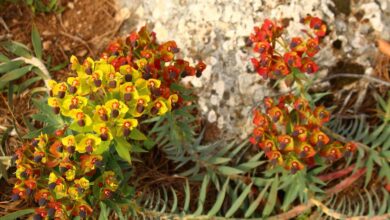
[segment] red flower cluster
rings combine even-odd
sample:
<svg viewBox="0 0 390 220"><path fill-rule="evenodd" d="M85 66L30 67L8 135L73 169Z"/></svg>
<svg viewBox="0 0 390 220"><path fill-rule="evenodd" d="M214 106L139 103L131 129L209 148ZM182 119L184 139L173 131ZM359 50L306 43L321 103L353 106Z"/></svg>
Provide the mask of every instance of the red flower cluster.
<svg viewBox="0 0 390 220"><path fill-rule="evenodd" d="M132 32L126 39L118 39L110 44L101 55L101 59L105 60L109 63L114 66L115 70L123 75L124 81L129 82L134 81L134 72L140 73L142 78L146 80L153 79L158 79L162 81L161 85L158 92L165 98L168 98L170 94L177 94L178 92L169 87L173 83L179 82L181 78L189 76L195 76L200 77L206 66L201 60L195 66L191 66L188 61L174 57L180 51L175 41L169 41L159 44L156 39L156 34L153 32L149 32L146 27L142 27L139 32ZM126 66L126 70L120 71L120 67ZM180 95L178 100L181 100Z"/></svg>
<svg viewBox="0 0 390 220"><path fill-rule="evenodd" d="M263 111L259 109L254 110L254 115L253 122L256 126L250 139L250 142L262 149L267 157L273 165L277 164L282 166L293 173L304 168L305 164L310 167L314 165L314 158L319 156L330 161L335 161L356 151L356 144L350 142L344 145L337 141L333 141L328 135L321 131L321 126L330 120L330 113L322 106L311 108L307 100L301 97L296 97L290 94L279 98L278 100L268 97L264 99L264 104L265 108Z"/></svg>
<svg viewBox="0 0 390 220"><path fill-rule="evenodd" d="M252 64L259 75L266 79L267 78L278 79L288 75L295 69L303 73L311 74L318 71L318 66L311 58L320 51L319 43L320 39L326 34L326 26L320 18L308 16L303 21L306 25L308 23L313 33L309 33L307 30L303 31L308 36L307 38L297 37L292 37L288 43L282 38L283 31L283 27L268 19L264 21L261 27L254 27L254 33L251 34L249 39L255 53L259 53L259 57L251 59ZM278 43L281 47L276 47ZM278 49L283 47L283 51Z"/></svg>

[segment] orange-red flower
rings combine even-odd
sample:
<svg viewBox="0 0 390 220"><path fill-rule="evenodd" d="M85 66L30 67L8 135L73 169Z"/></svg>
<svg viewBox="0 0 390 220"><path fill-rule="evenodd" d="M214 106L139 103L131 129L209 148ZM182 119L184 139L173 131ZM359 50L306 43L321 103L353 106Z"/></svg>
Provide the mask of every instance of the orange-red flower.
<svg viewBox="0 0 390 220"><path fill-rule="evenodd" d="M300 69L301 72L305 72L309 74L312 74L318 71L319 68L316 63L309 58L306 57L302 59L302 65Z"/></svg>
<svg viewBox="0 0 390 220"><path fill-rule="evenodd" d="M297 52L292 51L284 54L284 62L288 64L289 68L290 67L298 68L301 67L302 63L301 62L301 58L298 54Z"/></svg>
<svg viewBox="0 0 390 220"><path fill-rule="evenodd" d="M306 45L306 54L310 57L312 57L319 52L320 49L319 44L318 38L311 38L307 40Z"/></svg>

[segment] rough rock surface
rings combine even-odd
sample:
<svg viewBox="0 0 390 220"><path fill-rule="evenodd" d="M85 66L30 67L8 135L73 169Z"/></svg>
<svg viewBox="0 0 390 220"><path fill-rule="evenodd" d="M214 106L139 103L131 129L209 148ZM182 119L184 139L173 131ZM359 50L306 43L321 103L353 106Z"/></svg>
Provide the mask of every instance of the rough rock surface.
<svg viewBox="0 0 390 220"><path fill-rule="evenodd" d="M208 67L201 78L194 78L185 80L198 90L200 107L203 115L211 123L216 123L223 134L229 137L237 136L243 138L252 130L251 121L251 112L252 106L259 102L265 96L275 92L257 74L253 73L249 59L252 51L245 47L245 39L252 31L254 25L260 25L265 18L271 18L275 19L286 18L291 19L288 31L290 35L300 35L302 26L298 21L307 14L322 17L329 26L329 34L325 37L321 52L316 55L316 60L322 68L319 75L324 76L328 74L328 70L340 60L350 60L359 64L369 70L372 65L375 52L375 40L378 36L390 40L390 26L384 25L390 21L390 1L386 0L290 0L261 0L251 1L233 0L229 1L221 0L165 0L131 1L121 0L123 14L130 14L127 24L121 32L125 33L137 29L146 24L152 26L160 41L175 40L181 49L181 55L185 54L187 59L195 63L197 59L204 59ZM367 70L365 74L371 74Z"/></svg>

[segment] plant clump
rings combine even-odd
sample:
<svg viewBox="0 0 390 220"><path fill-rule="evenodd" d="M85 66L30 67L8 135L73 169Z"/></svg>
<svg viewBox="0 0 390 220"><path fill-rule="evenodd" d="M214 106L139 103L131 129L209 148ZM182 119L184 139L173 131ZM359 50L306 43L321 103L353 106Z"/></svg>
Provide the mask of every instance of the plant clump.
<svg viewBox="0 0 390 220"><path fill-rule="evenodd" d="M34 219L68 219L73 217L88 218L94 216L94 211L101 201L130 201L132 194L128 192L127 183L121 185L122 175L108 165L114 157L131 163L130 152L132 148L132 143L139 141L141 145L148 140L145 134L147 130L142 130L139 125L143 121L166 113L182 107L185 103L186 96L181 92L187 90L179 85L181 78L195 75L199 77L206 66L201 60L196 66L191 66L187 61L174 58L179 51L175 41L170 41L159 44L154 33L143 27L140 31L131 33L129 37L112 42L96 61L89 57L81 63L74 55L70 60L70 75L65 82L50 81L50 95L48 103L54 113L64 119L64 127L51 134L43 133L18 149L15 154L17 182L13 189L12 199L17 200L21 199L35 202L38 206Z"/></svg>
<svg viewBox="0 0 390 220"><path fill-rule="evenodd" d="M279 99L264 98L264 109L255 108L253 121L255 128L250 141L264 151L272 165L279 165L294 173L306 166L313 167L320 158L325 158L329 161L335 161L356 151L356 145L352 142L344 144L333 140L321 130L322 126L330 120L330 112L323 106L318 106L307 99L311 97L304 88L309 80L304 73L314 74L319 68L312 58L320 51L319 40L325 36L327 27L320 18L309 16L303 19L303 23L309 25L310 31L306 30L302 31L309 37L305 39L301 37L292 37L288 43L282 38L283 28L267 18L260 27L256 27L250 37L254 52L260 53L260 57L250 59L258 74L265 78L289 81L288 85L297 85L298 92L280 96ZM284 48L284 55L279 49Z"/></svg>

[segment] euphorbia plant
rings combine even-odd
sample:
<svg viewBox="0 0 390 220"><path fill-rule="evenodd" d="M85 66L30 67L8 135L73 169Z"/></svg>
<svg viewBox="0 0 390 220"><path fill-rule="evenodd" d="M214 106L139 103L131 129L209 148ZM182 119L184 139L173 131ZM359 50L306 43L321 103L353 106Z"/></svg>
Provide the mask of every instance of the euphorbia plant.
<svg viewBox="0 0 390 220"><path fill-rule="evenodd" d="M322 157L331 162L356 151L356 145L352 142L344 144L334 140L321 130L322 126L330 120L330 112L323 106L316 106L307 99L308 94L304 87L308 80L304 73L313 74L319 69L312 57L320 51L319 42L326 33L326 25L318 17L307 16L302 22L309 25L310 30L302 30L306 38L298 36L291 37L288 42L283 35L283 27L276 22L266 19L260 27L255 27L250 39L254 52L259 53L259 57L250 59L256 70L264 79L268 78L288 81L287 85L296 86L298 91L274 99L268 96L264 100L263 107L258 107L253 111L254 117L253 122L256 126L250 139L251 143L257 146L265 152L266 157L270 160L272 165L279 165L294 173L306 166L313 167Z"/></svg>
<svg viewBox="0 0 390 220"><path fill-rule="evenodd" d="M113 158L121 158L127 162L131 162L130 152L132 147L131 143L146 140L147 130L138 129L143 120L164 114L181 107L185 100L179 90L183 89L178 84L181 78L188 76L200 76L206 65L201 61L194 67L184 60L175 58L175 54L179 51L175 42L171 41L160 44L156 41L155 33L149 31L144 27L137 33L131 33L129 37L112 42L96 61L89 57L81 63L73 55L70 60L70 75L65 82L50 81L50 96L47 101L55 114L61 115L66 123L63 128L52 134L42 134L35 138L18 149L15 156L17 168L16 172L17 182L14 187L12 199L32 200L40 207L36 209L35 219L67 219L78 216L82 218L96 217L95 210L100 201L129 201L131 194L125 191L127 185L121 182L123 174L113 172L113 168L108 165Z"/></svg>
<svg viewBox="0 0 390 220"><path fill-rule="evenodd" d="M283 34L284 28L276 22L266 19L260 27L254 27L254 33L250 34L249 42L253 47L253 51L260 55L256 58L252 58L251 61L257 73L264 78L279 79L287 77L290 78L292 73L305 73L312 74L318 71L318 65L313 61L312 57L317 54L320 49L319 45L320 39L326 35L326 26L320 18L308 16L302 21L306 24L309 24L310 30L304 30L305 35L304 37L298 36L292 37L287 40Z"/></svg>

